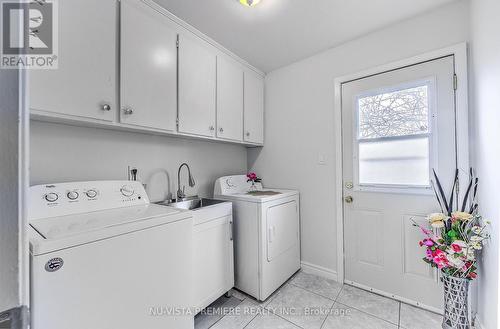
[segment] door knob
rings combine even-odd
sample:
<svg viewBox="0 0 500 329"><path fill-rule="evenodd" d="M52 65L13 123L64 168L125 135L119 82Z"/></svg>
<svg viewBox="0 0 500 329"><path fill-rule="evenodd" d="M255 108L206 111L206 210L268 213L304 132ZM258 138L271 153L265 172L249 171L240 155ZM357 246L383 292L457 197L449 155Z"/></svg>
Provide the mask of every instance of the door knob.
<svg viewBox="0 0 500 329"><path fill-rule="evenodd" d="M224 131L222 127L218 129L220 130L219 131L222 133L224 132L222 131Z"/></svg>
<svg viewBox="0 0 500 329"><path fill-rule="evenodd" d="M209 129L210 131L214 131L215 130L214 126L210 126Z"/></svg>
<svg viewBox="0 0 500 329"><path fill-rule="evenodd" d="M102 106L102 110L105 111L109 111L111 110L111 106L108 104L103 104Z"/></svg>
<svg viewBox="0 0 500 329"><path fill-rule="evenodd" d="M351 203L353 202L353 198L352 196L348 196L344 198L345 202L347 203Z"/></svg>

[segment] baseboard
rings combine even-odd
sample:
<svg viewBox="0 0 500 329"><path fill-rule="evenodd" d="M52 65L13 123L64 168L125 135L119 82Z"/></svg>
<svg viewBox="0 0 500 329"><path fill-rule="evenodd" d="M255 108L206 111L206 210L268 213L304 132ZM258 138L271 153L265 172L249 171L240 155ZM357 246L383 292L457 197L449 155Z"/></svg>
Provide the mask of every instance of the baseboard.
<svg viewBox="0 0 500 329"><path fill-rule="evenodd" d="M338 275L336 271L317 265L302 261L301 263L301 267L303 272L320 276L329 279L336 281L338 281Z"/></svg>

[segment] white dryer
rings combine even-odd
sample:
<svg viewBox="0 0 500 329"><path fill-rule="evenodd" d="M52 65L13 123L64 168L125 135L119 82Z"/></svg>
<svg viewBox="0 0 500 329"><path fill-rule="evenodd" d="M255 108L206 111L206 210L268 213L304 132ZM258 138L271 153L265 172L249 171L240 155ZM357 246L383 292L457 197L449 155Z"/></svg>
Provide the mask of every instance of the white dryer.
<svg viewBox="0 0 500 329"><path fill-rule="evenodd" d="M139 182L106 181L96 182L65 183L34 186L30 188L29 215L29 226L31 259L31 328L38 329L134 329L138 328L159 329L192 329L194 325L193 316L186 311L191 306L192 298L192 218L191 213L150 203L143 187Z"/></svg>
<svg viewBox="0 0 500 329"><path fill-rule="evenodd" d="M220 177L216 182L214 189L214 198L232 201L233 205L235 272L235 287L261 301L265 300L300 268L300 253L299 192L294 190L272 189L264 189L261 183L257 183L253 187L245 175Z"/></svg>

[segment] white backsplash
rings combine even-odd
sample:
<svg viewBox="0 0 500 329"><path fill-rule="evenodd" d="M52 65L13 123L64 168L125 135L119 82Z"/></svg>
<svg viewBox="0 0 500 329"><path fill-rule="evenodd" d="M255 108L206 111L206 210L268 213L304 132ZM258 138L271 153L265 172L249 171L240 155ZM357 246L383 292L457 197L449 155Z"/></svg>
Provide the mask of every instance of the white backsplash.
<svg viewBox="0 0 500 329"><path fill-rule="evenodd" d="M30 164L31 168L31 185L73 181L77 181L127 179L127 165L138 168L138 177L147 187L147 191L152 201L164 200L169 192L174 195L177 188L177 169L184 161L189 164L196 183L195 188L189 188L185 168L181 174L181 183L186 185L186 195L198 194L201 196L212 197L214 181L220 176L246 173L247 161L247 152L245 147L226 143L201 141L169 137L72 126L32 121L31 128Z"/></svg>

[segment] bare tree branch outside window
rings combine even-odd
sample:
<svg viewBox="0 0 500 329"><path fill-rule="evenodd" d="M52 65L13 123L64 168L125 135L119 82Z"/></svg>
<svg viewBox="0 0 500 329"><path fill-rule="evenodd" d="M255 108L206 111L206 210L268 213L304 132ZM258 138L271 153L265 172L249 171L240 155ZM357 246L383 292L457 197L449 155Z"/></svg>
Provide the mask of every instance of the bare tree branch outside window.
<svg viewBox="0 0 500 329"><path fill-rule="evenodd" d="M359 139L368 139L389 137L408 136L429 133L429 127L428 85L415 87L361 98L358 100L359 112Z"/></svg>

